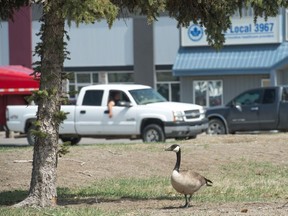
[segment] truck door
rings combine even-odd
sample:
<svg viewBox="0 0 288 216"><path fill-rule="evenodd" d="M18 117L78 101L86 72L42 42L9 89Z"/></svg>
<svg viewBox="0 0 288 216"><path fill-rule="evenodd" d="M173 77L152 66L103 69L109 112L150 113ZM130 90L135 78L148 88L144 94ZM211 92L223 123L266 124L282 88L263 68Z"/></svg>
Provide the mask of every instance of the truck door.
<svg viewBox="0 0 288 216"><path fill-rule="evenodd" d="M230 131L244 131L259 130L260 125L259 124L259 107L261 103L263 90L259 89L255 89L257 90L253 90L247 91L240 95L236 98L232 102L230 111L227 118L230 123Z"/></svg>
<svg viewBox="0 0 288 216"><path fill-rule="evenodd" d="M276 89L274 88L269 88L264 90L263 99L261 106L259 108L259 117L260 129L263 130L269 130L276 129L277 127L278 121L279 101L276 100Z"/></svg>
<svg viewBox="0 0 288 216"><path fill-rule="evenodd" d="M103 133L102 117L106 107L102 106L101 105L104 91L102 90L87 90L84 95L83 102L81 106L76 106L75 113L75 125L77 133L81 135L99 135Z"/></svg>
<svg viewBox="0 0 288 216"><path fill-rule="evenodd" d="M115 94L115 91L119 94L120 94L119 99L112 108L112 117L109 117L108 107L106 107L106 109L102 118L104 134L109 135L109 134L114 135L132 135L136 134L136 113L135 111L136 107L130 106L129 107L130 101L130 100L128 96L127 96L125 92L117 90L111 90L110 89L109 95L114 94ZM107 103L108 105L108 100Z"/></svg>

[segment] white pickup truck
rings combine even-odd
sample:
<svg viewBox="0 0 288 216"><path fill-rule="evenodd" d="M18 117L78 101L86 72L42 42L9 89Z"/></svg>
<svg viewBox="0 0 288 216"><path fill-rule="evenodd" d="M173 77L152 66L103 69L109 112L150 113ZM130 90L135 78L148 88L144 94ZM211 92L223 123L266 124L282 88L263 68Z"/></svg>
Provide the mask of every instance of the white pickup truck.
<svg viewBox="0 0 288 216"><path fill-rule="evenodd" d="M203 107L198 105L185 103L169 102L153 89L149 86L130 84L104 84L102 85L94 85L83 87L80 91L75 105L65 105L61 106L61 110L68 114L66 119L60 126L59 130L60 138L63 142L68 141L72 144L76 144L80 141L81 137L88 137L112 139L119 138L141 139L145 142L164 142L166 138L185 139L194 138L199 134L207 130L208 126L208 121L205 117L205 111ZM27 140L30 145L34 145L34 137L30 130L33 128L33 122L36 118L37 106L30 105L28 106L19 105L7 106L6 112L7 124L10 131L20 132L27 135ZM107 105L110 95L116 92L120 92L120 100L113 108L113 116L109 118Z"/></svg>

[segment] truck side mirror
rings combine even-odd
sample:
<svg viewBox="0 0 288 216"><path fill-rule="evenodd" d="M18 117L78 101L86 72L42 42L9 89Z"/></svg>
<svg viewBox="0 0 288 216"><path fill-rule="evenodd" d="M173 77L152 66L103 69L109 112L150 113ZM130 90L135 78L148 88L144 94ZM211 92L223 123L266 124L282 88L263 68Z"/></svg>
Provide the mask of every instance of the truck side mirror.
<svg viewBox="0 0 288 216"><path fill-rule="evenodd" d="M229 104L230 107L235 107L236 105L236 104L235 100L232 100Z"/></svg>
<svg viewBox="0 0 288 216"><path fill-rule="evenodd" d="M129 107L127 108L132 107L132 103L130 102L123 101L119 101L117 105L123 107Z"/></svg>

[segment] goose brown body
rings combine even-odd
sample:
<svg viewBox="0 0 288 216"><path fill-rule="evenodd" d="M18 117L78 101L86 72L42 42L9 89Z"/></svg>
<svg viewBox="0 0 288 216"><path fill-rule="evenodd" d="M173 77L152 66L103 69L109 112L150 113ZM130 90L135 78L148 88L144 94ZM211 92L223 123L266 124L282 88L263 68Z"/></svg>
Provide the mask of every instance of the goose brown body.
<svg viewBox="0 0 288 216"><path fill-rule="evenodd" d="M184 207L188 207L189 205L190 200L193 194L200 189L204 185L208 186L212 186L212 181L204 177L198 173L190 170L182 171L180 171L181 155L181 150L179 145L175 144L166 149L166 151L172 151L176 152L176 163L171 176L171 183L174 189L178 192L182 194L184 194L186 202L185 203Z"/></svg>
<svg viewBox="0 0 288 216"><path fill-rule="evenodd" d="M171 177L171 183L174 189L178 192L184 194L191 195L197 191L204 185L206 185L206 181L204 177L197 173L192 171L183 171L179 172L175 170L173 170Z"/></svg>

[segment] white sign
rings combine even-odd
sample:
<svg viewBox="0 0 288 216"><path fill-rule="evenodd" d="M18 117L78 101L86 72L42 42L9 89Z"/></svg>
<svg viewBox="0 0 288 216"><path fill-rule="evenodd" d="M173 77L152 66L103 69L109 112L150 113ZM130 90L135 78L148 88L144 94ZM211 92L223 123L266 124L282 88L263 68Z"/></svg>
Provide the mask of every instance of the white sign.
<svg viewBox="0 0 288 216"><path fill-rule="evenodd" d="M256 44L277 43L281 43L283 39L282 38L282 15L279 15L275 17L270 17L266 20L263 18L258 18L256 23L254 23L254 18L252 17L232 18L232 23L231 28L226 31L225 36L225 45L239 44ZM188 28L181 28L181 46L207 46L208 44L206 39L205 28L195 24L191 24Z"/></svg>

